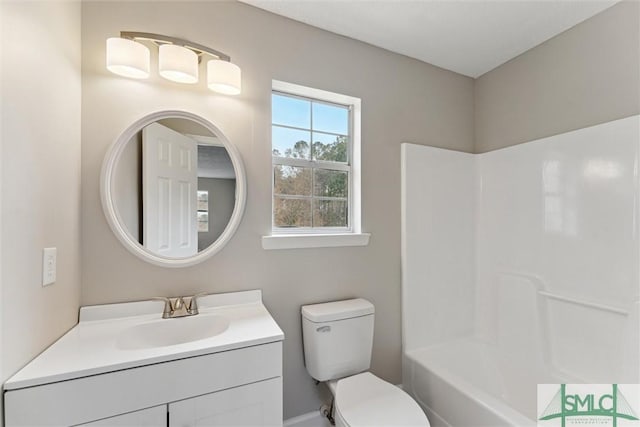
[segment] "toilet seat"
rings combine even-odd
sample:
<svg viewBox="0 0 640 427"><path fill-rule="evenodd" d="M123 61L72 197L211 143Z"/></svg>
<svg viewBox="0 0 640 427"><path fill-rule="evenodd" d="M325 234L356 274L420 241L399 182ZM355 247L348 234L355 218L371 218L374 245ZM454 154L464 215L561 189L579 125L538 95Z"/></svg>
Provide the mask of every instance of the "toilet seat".
<svg viewBox="0 0 640 427"><path fill-rule="evenodd" d="M368 372L338 380L335 386L335 417L337 426L342 425L352 427L392 426L414 426L429 427L429 421L420 407L406 392Z"/></svg>

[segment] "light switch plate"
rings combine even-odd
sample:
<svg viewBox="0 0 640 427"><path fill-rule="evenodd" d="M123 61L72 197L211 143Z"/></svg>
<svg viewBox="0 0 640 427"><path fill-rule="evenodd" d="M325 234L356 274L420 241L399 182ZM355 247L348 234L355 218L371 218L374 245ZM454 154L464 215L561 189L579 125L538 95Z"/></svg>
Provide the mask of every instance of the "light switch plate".
<svg viewBox="0 0 640 427"><path fill-rule="evenodd" d="M42 286L46 286L55 283L56 279L57 248L53 247L54 248L44 248L43 253L42 278Z"/></svg>

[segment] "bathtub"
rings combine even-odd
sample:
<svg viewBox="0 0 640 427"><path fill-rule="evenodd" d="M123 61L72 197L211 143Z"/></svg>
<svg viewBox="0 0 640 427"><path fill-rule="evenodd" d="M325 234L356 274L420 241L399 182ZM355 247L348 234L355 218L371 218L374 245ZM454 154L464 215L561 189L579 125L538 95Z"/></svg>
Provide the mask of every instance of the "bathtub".
<svg viewBox="0 0 640 427"><path fill-rule="evenodd" d="M521 362L510 362L509 358L500 354L496 347L470 337L405 352L403 356L403 388L416 399L428 416L432 427L443 426L469 427L478 426L536 426L537 383L541 382L554 383L562 383L561 379L534 367L522 366Z"/></svg>

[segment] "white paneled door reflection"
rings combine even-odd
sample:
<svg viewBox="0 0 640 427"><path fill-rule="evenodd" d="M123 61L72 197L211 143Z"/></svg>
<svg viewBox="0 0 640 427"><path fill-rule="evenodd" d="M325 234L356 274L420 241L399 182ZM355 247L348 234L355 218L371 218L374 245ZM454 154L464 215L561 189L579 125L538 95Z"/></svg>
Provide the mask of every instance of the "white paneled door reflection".
<svg viewBox="0 0 640 427"><path fill-rule="evenodd" d="M196 141L158 123L154 123L143 128L143 166L142 170L143 204L143 245L157 255L171 257L185 257L196 254L198 249L197 226L197 145Z"/></svg>

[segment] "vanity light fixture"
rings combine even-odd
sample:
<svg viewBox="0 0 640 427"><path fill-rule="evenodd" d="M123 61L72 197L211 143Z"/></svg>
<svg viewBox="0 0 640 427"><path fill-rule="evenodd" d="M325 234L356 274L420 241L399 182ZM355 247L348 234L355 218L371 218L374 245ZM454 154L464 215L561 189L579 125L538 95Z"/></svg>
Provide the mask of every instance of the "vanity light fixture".
<svg viewBox="0 0 640 427"><path fill-rule="evenodd" d="M223 53L205 46L182 39L152 33L130 32L121 31L120 36L107 39L107 69L116 74L133 78L149 78L150 54L148 47L140 41L152 43L158 47L158 69L161 76L174 82L194 84L199 80L198 72L199 64L204 56L211 57L207 64L207 86L213 91L228 95L236 95L241 93L241 71L238 66L230 62L230 57Z"/></svg>
<svg viewBox="0 0 640 427"><path fill-rule="evenodd" d="M130 39L114 37L107 39L107 69L114 73L125 77L142 79L149 77L150 67L150 52L148 48L142 44Z"/></svg>
<svg viewBox="0 0 640 427"><path fill-rule="evenodd" d="M233 63L217 59L209 60L207 64L207 83L210 90L229 95L236 95L240 93L241 87L241 72L239 67Z"/></svg>
<svg viewBox="0 0 640 427"><path fill-rule="evenodd" d="M187 48L178 45L170 44L163 44L159 46L158 63L159 74L164 78L175 82L193 84L198 81L198 67L199 63L198 56L195 52Z"/></svg>

